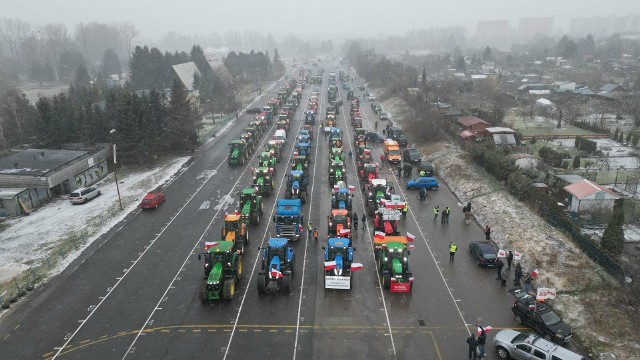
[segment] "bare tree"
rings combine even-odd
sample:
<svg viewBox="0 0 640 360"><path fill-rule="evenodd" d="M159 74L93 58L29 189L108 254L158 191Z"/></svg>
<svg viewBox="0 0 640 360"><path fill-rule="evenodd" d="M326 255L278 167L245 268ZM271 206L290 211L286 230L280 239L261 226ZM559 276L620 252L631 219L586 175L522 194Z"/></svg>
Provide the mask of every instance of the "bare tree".
<svg viewBox="0 0 640 360"><path fill-rule="evenodd" d="M139 30L135 28L133 24L127 21L117 24L118 34L119 39L124 49L127 53L129 60L131 55L131 48L132 42L139 34Z"/></svg>
<svg viewBox="0 0 640 360"><path fill-rule="evenodd" d="M41 31L44 43L50 56L50 58L54 65L55 78L59 81L58 67L59 57L65 47L70 41L66 26L63 24L46 24Z"/></svg>

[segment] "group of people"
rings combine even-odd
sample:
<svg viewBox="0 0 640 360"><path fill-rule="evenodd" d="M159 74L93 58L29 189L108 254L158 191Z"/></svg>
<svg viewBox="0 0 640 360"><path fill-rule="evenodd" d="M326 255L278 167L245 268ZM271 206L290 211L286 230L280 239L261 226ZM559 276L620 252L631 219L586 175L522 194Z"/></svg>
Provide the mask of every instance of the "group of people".
<svg viewBox="0 0 640 360"><path fill-rule="evenodd" d="M486 355L485 351L486 339L486 333L484 329L479 325L477 325L480 333L476 339L475 333L471 333L468 339L467 338L467 343L469 347L469 360L483 359Z"/></svg>
<svg viewBox="0 0 640 360"><path fill-rule="evenodd" d="M448 206L442 211L441 220L441 224L448 224L449 222L450 213L450 209ZM440 209L438 204L434 208L434 222L436 222L440 213Z"/></svg>

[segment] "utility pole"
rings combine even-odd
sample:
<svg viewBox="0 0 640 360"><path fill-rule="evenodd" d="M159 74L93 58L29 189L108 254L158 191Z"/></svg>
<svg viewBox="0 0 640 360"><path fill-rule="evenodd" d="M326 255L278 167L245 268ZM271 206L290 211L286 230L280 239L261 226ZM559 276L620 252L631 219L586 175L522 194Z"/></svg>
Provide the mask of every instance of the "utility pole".
<svg viewBox="0 0 640 360"><path fill-rule="evenodd" d="M113 156L114 170L113 168L114 175L117 191L120 210L124 210L122 204L121 197L119 189L119 185L116 170L117 164L116 149L116 145L114 142L113 147ZM111 135L115 135L116 129L113 129L109 131Z"/></svg>

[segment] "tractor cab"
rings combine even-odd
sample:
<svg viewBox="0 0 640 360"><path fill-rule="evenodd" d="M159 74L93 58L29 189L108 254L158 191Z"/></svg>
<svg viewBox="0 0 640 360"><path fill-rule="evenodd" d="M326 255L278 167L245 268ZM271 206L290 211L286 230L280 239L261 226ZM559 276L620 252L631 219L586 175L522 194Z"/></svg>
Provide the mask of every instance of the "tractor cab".
<svg viewBox="0 0 640 360"><path fill-rule="evenodd" d="M272 156L272 153L268 151L260 153L259 163L260 167L267 168L272 175L275 171L276 160L274 156Z"/></svg>
<svg viewBox="0 0 640 360"><path fill-rule="evenodd" d="M298 155L294 155L292 161L292 170L304 171L305 173L308 169L308 160L306 156Z"/></svg>
<svg viewBox="0 0 640 360"><path fill-rule="evenodd" d="M348 210L350 213L352 209L352 197L355 195L348 189L340 188L334 191L332 197L332 201L331 203L332 209L343 209Z"/></svg>
<svg viewBox="0 0 640 360"><path fill-rule="evenodd" d="M249 150L249 152L253 152L255 147L254 137L252 133L245 133L241 135L241 139L245 142L246 145Z"/></svg>
<svg viewBox="0 0 640 360"><path fill-rule="evenodd" d="M296 146L296 151L298 155L308 157L310 156L310 144L307 142L299 142Z"/></svg>
<svg viewBox="0 0 640 360"><path fill-rule="evenodd" d="M281 143L279 141L275 140L269 140L267 144L267 147L270 154L272 156L276 159L276 162L279 162L282 157L281 150L280 152L281 147Z"/></svg>
<svg viewBox="0 0 640 360"><path fill-rule="evenodd" d="M362 158L361 160L362 164L360 172L360 177L363 182L368 183L373 183L371 182L379 177L379 170L376 163L364 163Z"/></svg>
<svg viewBox="0 0 640 360"><path fill-rule="evenodd" d="M344 162L344 152L342 148L334 147L336 148L331 148L329 156L331 161L335 161L340 160L338 161Z"/></svg>
<svg viewBox="0 0 640 360"><path fill-rule="evenodd" d="M351 238L351 217L346 209L333 209L330 216L328 216L328 233L329 237L340 237Z"/></svg>
<svg viewBox="0 0 640 360"><path fill-rule="evenodd" d="M270 169L266 167L259 167L254 170L253 182L253 186L260 195L270 195L272 191L274 186L273 181L271 174Z"/></svg>
<svg viewBox="0 0 640 360"><path fill-rule="evenodd" d="M363 138L366 134L366 130L364 128L360 127L361 128L356 128L354 131L354 140L357 140L359 136L363 136Z"/></svg>

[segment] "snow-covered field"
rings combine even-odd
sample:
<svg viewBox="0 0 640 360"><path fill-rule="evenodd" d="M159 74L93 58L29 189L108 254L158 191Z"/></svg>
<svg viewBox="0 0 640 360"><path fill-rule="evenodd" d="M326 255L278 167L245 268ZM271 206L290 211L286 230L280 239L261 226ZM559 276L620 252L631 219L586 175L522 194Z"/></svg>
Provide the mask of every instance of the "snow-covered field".
<svg viewBox="0 0 640 360"><path fill-rule="evenodd" d="M590 350L596 359L640 359L640 339L637 334L638 324L633 321L638 317L629 316L628 311L637 311L624 306L624 292L620 285L595 264L562 232L552 227L529 208L510 195L505 188L480 168L473 165L467 153L452 143L443 142L422 147L421 152L434 164L437 174L457 196L461 204L471 200L474 214L480 226L487 224L492 227L492 236L501 248L516 249L524 254L522 262L525 272L538 268L540 273L535 285L556 288L560 294L554 302L554 307L561 312L566 322L572 326L576 338ZM395 114L405 114L410 112L399 98L391 98L382 107L393 109ZM401 125L402 120L396 117Z"/></svg>

